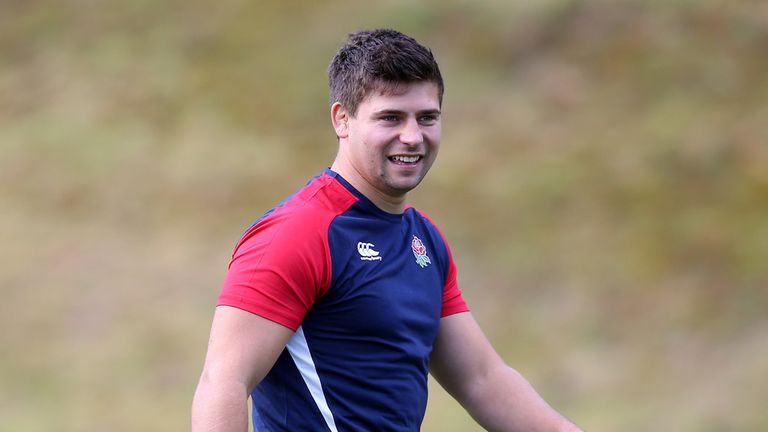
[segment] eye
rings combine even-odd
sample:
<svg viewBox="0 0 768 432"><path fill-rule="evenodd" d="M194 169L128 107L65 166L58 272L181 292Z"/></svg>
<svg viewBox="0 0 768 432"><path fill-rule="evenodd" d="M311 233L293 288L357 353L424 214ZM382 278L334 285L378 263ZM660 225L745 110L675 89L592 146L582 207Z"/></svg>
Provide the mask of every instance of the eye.
<svg viewBox="0 0 768 432"><path fill-rule="evenodd" d="M419 123L427 125L431 125L438 121L440 115L436 114L425 114L427 115L423 115L418 118Z"/></svg>

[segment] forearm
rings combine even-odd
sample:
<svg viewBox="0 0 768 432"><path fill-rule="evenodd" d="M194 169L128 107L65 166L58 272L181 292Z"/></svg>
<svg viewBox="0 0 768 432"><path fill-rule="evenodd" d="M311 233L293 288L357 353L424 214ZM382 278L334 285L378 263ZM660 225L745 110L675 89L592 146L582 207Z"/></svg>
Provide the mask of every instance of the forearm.
<svg viewBox="0 0 768 432"><path fill-rule="evenodd" d="M467 395L465 406L468 411L479 424L489 431L564 432L576 432L581 430L548 405L538 394L525 378L512 368L505 366L500 366L497 370L490 373L485 377L484 382L477 383L474 391Z"/></svg>
<svg viewBox="0 0 768 432"><path fill-rule="evenodd" d="M199 383L195 394L192 406L192 432L246 432L248 428L247 399L247 390L243 384L232 381L213 382L204 374Z"/></svg>

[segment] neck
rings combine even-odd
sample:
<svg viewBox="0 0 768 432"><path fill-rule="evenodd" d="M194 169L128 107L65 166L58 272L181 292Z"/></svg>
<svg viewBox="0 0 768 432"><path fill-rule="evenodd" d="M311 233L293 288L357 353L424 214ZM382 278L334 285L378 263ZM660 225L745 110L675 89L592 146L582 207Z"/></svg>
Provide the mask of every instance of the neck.
<svg viewBox="0 0 768 432"><path fill-rule="evenodd" d="M406 194L395 196L387 194L379 190L372 185L353 167L343 163L336 159L330 169L340 175L356 189L361 193L380 209L388 213L395 214L402 214L405 209Z"/></svg>

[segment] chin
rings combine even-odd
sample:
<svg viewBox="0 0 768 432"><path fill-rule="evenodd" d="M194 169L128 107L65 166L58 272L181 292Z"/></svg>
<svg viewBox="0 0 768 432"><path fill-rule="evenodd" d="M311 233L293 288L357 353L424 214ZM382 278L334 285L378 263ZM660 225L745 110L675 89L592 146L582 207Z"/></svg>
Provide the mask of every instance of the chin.
<svg viewBox="0 0 768 432"><path fill-rule="evenodd" d="M397 192L401 194L407 193L416 188L420 183L422 179L418 179L417 181L401 182L395 183L391 183L387 185L389 189Z"/></svg>
<svg viewBox="0 0 768 432"><path fill-rule="evenodd" d="M384 175L380 177L381 182L379 184L385 188L381 190L389 190L394 195L401 195L411 191L415 188L422 182L424 175L420 173L412 173L412 175L404 176L400 175L396 176L392 175Z"/></svg>

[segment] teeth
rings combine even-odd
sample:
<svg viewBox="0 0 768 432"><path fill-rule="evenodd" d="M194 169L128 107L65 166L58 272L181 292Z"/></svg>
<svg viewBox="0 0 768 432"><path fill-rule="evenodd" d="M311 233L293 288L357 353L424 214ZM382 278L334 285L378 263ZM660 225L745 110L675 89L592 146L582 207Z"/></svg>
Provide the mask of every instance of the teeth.
<svg viewBox="0 0 768 432"><path fill-rule="evenodd" d="M418 156L408 156L398 155L396 156L392 156L391 158L392 160L401 162L406 163L414 163L418 161L420 157Z"/></svg>

